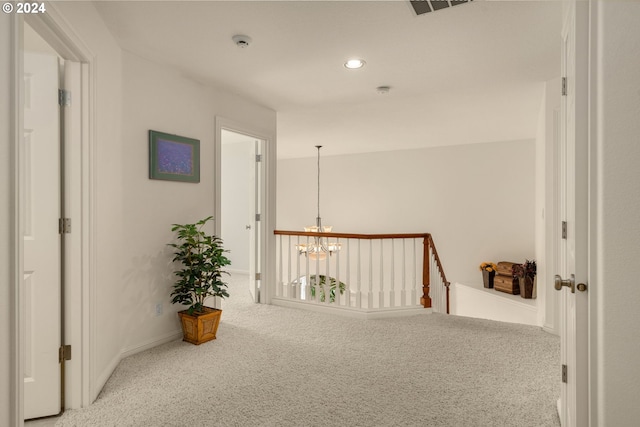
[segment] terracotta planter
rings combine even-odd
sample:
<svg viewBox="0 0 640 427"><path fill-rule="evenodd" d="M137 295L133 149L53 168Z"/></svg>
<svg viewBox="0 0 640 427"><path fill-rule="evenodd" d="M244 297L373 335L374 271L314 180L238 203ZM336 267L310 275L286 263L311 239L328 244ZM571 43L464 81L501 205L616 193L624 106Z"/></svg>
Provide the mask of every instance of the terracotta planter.
<svg viewBox="0 0 640 427"><path fill-rule="evenodd" d="M219 324L222 310L212 308L208 307L204 307L204 312L191 315L185 310L178 312L181 321L183 332L183 341L189 342L193 344L198 345L211 340L216 339L216 334Z"/></svg>
<svg viewBox="0 0 640 427"><path fill-rule="evenodd" d="M494 287L494 283L495 271L491 271L491 272L484 270L482 270L483 280L485 289L486 288L492 288Z"/></svg>
<svg viewBox="0 0 640 427"><path fill-rule="evenodd" d="M535 285L535 278L528 277L530 276L519 277L520 294L522 298L529 299L535 298L536 294L535 289L534 291Z"/></svg>

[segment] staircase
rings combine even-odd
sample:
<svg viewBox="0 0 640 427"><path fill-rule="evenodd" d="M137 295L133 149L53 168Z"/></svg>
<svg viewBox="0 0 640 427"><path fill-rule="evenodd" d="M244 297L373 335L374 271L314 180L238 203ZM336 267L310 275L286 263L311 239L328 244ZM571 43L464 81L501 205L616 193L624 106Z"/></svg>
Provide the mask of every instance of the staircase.
<svg viewBox="0 0 640 427"><path fill-rule="evenodd" d="M385 316L407 315L425 311L447 313L449 309L449 286L432 237L429 233L383 234L360 234L311 231L293 231L275 230L276 240L276 288L272 302L277 305L302 306L308 309L321 310L367 318Z"/></svg>

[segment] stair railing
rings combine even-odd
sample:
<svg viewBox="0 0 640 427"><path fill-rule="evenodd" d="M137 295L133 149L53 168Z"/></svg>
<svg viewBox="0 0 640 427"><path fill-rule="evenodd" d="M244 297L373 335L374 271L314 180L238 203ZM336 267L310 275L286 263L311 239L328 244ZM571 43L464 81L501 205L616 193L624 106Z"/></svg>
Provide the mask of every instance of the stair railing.
<svg viewBox="0 0 640 427"><path fill-rule="evenodd" d="M449 313L449 286L432 236L428 233L382 234L364 234L290 231L276 230L277 278L275 300L290 300L303 303L323 305L352 310L370 311L398 310L419 307L430 308L435 312Z"/></svg>

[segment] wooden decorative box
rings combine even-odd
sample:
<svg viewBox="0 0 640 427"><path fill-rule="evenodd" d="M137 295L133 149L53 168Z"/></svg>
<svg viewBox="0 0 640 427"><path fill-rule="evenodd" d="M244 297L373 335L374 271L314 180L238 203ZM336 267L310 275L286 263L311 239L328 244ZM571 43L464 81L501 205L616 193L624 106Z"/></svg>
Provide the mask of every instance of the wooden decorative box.
<svg viewBox="0 0 640 427"><path fill-rule="evenodd" d="M497 263L496 274L494 278L494 288L495 290L515 295L520 294L519 280L513 278L513 266L518 263L502 261Z"/></svg>
<svg viewBox="0 0 640 427"><path fill-rule="evenodd" d="M519 283L518 279L513 277L512 275L503 275L497 274L494 278L494 290L516 295L520 294L520 290Z"/></svg>
<svg viewBox="0 0 640 427"><path fill-rule="evenodd" d="M510 262L506 262L502 261L504 262L500 262L497 264L496 273L497 275L512 276L512 272L513 266L517 264L517 263Z"/></svg>

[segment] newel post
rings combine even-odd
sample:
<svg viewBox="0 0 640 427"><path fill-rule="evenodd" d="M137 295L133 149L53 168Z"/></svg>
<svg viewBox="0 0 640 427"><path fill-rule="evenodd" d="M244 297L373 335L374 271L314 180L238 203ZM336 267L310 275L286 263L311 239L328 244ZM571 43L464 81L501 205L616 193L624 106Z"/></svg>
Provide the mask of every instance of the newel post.
<svg viewBox="0 0 640 427"><path fill-rule="evenodd" d="M422 277L423 285L423 295L420 300L421 305L425 308L429 308L433 305L431 299L429 295L430 281L430 270L429 247L429 236L426 236L423 241L423 279Z"/></svg>

